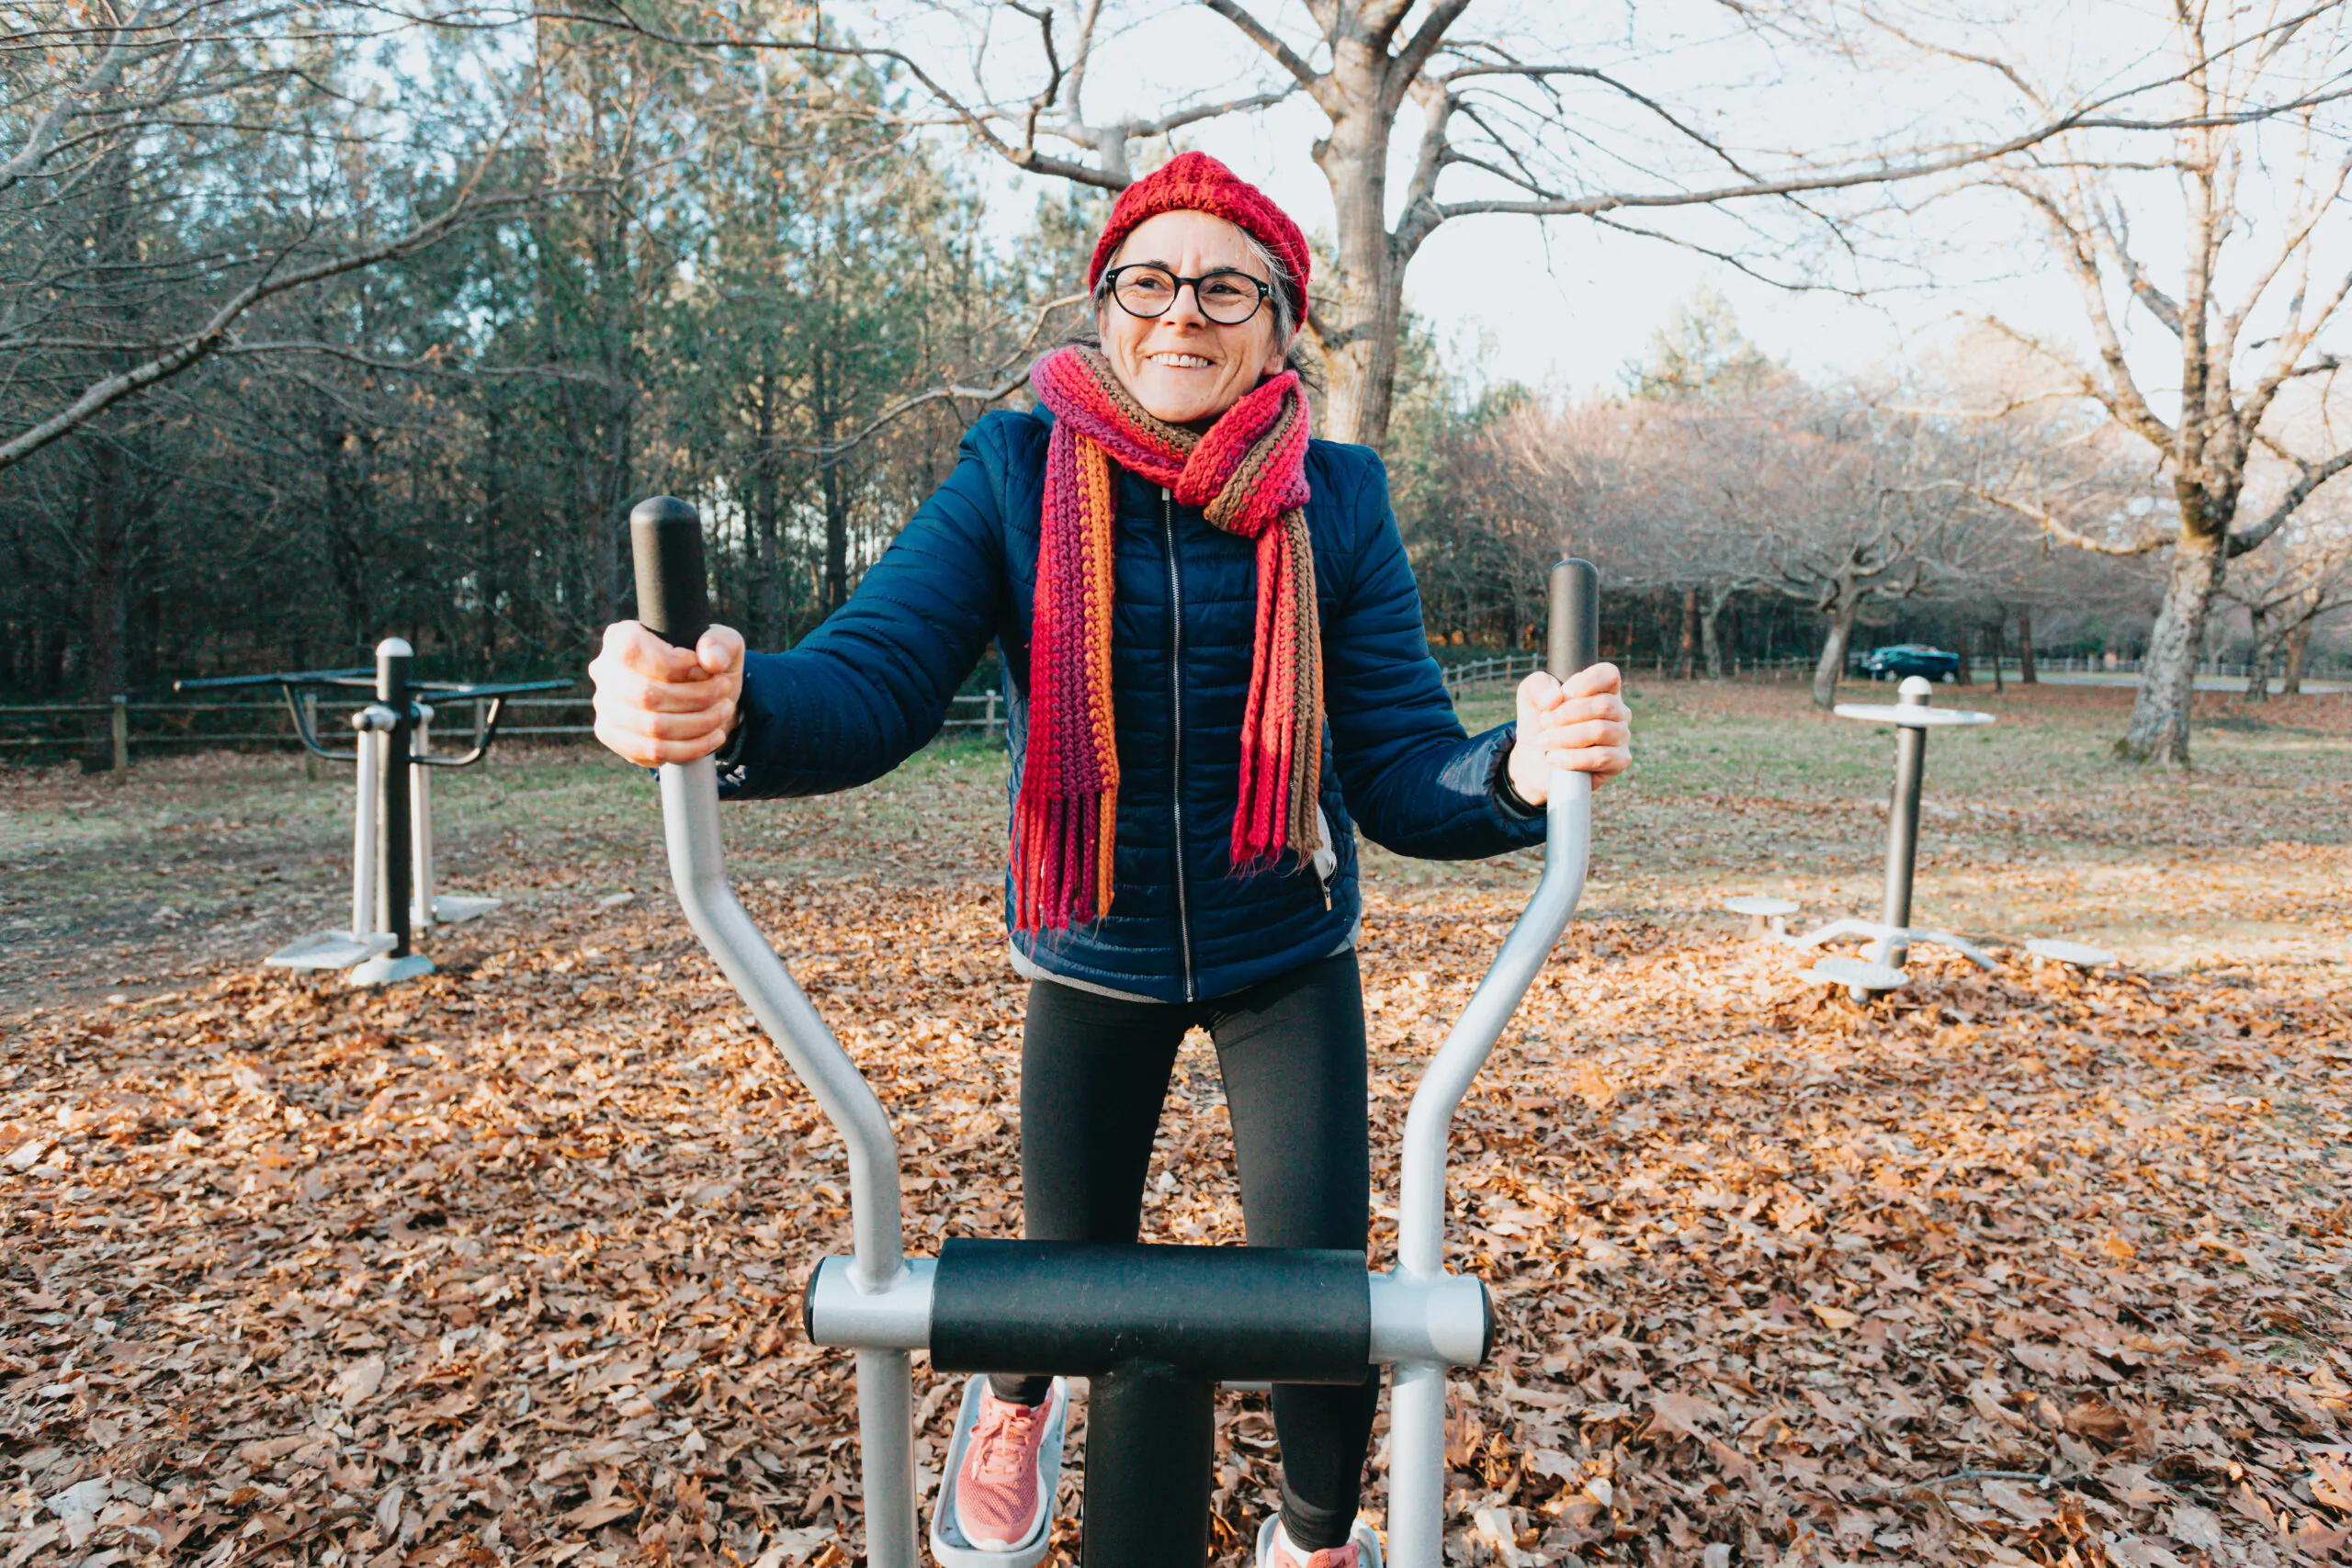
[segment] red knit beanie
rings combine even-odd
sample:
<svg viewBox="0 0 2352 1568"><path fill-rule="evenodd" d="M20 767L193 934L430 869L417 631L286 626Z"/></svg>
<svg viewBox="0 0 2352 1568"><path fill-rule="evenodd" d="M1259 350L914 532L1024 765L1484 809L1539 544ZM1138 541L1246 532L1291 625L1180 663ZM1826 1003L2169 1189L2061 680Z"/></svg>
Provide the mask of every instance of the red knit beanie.
<svg viewBox="0 0 2352 1568"><path fill-rule="evenodd" d="M1312 262L1303 234L1293 220L1259 188L1244 181L1218 160L1201 152L1187 152L1126 188L1119 196L1091 257L1086 281L1091 289L1125 239L1145 220L1167 211L1188 210L1204 212L1229 221L1265 245L1283 264L1292 276L1288 293L1295 322L1304 323L1307 312L1306 288Z"/></svg>

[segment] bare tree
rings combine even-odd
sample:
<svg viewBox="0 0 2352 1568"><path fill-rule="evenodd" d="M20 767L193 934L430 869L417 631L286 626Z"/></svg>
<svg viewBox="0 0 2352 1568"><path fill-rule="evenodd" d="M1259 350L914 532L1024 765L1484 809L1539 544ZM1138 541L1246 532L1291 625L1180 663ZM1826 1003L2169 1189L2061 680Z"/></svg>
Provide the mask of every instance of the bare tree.
<svg viewBox="0 0 2352 1568"><path fill-rule="evenodd" d="M2343 8L2290 3L2211 9L2181 3L2169 15L2164 46L2175 63L2166 112L2176 125L2165 139L2079 128L2001 161L1984 183L2026 206L2080 291L2092 353L2086 357L1996 317L1995 324L2059 373L2066 389L2154 452L2162 468L2164 506L2137 515L2069 505L2024 468L1984 491L2071 545L2116 555L2170 550L2169 574L2120 753L2135 760L2187 764L2193 678L2212 604L2233 558L2261 547L2352 461L2352 447L2322 421L2297 420L2296 388L2331 381L2340 361L2322 338L2339 329L2352 275L2337 275L2349 226L2343 203L2352 166L2333 107L2346 90L2339 60L2351 38ZM2031 55L1937 43L1929 51L1986 70L2038 110L2070 101L2062 87L2045 84ZM2140 323L2165 333L2177 394L2133 348ZM2291 469L2290 482L2267 494L2248 487L2249 466L2266 453Z"/></svg>
<svg viewBox="0 0 2352 1568"><path fill-rule="evenodd" d="M2244 701L2266 703L2274 673L2286 667L2285 695L2300 691L2302 660L2312 628L2320 619L2352 604L2352 521L2340 514L2318 515L2319 508L2308 508L2283 529L2275 542L2225 586L2222 592L2247 613L2251 637L2251 663Z"/></svg>
<svg viewBox="0 0 2352 1568"><path fill-rule="evenodd" d="M1474 26L1468 0L1196 0L1262 62L1257 77L1209 89L1161 62L1199 57L1200 42L1154 57L1166 101L1106 108L1087 92L1117 35L1167 19L1162 6L1119 0L867 0L859 9L879 35L944 41L876 46L832 33L697 32L662 24L649 0L611 0L596 7L551 0L541 14L601 22L688 45L859 54L896 63L928 99L930 117L1024 171L1114 192L1131 183L1138 149L1208 121L1304 97L1326 120L1311 153L1332 195L1336 264L1314 300L1307 328L1328 367L1325 428L1341 439L1380 444L1393 407L1406 271L1441 225L1478 216L1572 217L1647 238L1694 246L1749 270L1770 271L1790 254L1786 224L1759 228L1769 214L1792 219L1821 239L1826 214L1812 198L1925 179L2033 147L2073 127L2153 123L2134 107L2158 84L2136 78L1984 125L1860 124L1840 145L1781 146L1782 109L1816 105L1830 82L1877 69L1838 39L1782 73L1695 79L1670 22L1571 14L1543 0L1486 4ZM1691 211L1721 217L1724 233L1668 230L1672 214ZM1759 37L1749 61L1778 59L1759 14L1742 14ZM1729 103L1753 125L1746 137L1715 129ZM1777 271L1776 280L1806 287L1806 267ZM1391 165L1406 168L1404 191L1391 195Z"/></svg>

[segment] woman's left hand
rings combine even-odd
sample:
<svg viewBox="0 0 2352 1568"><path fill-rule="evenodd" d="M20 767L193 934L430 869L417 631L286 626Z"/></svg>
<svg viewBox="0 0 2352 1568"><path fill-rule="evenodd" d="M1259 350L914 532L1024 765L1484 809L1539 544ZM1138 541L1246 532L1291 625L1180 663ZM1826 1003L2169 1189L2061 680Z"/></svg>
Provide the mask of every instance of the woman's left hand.
<svg viewBox="0 0 2352 1568"><path fill-rule="evenodd" d="M1554 767L1589 773L1596 789L1623 771L1630 763L1631 714L1621 695L1622 673L1614 664L1598 663L1571 677L1564 686L1546 671L1532 672L1517 690L1518 731L1508 765L1512 790L1530 807L1547 803L1550 772Z"/></svg>

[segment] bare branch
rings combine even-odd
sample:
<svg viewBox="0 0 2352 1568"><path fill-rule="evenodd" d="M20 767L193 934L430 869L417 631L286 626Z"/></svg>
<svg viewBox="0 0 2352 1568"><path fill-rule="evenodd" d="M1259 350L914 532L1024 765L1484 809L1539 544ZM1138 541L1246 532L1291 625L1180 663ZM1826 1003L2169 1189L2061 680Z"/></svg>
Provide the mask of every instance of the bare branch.
<svg viewBox="0 0 2352 1568"><path fill-rule="evenodd" d="M1224 17L1272 58L1302 86L1314 90L1322 79L1322 73L1316 72L1308 62L1235 0L1200 0L1207 8Z"/></svg>
<svg viewBox="0 0 2352 1568"><path fill-rule="evenodd" d="M233 323L261 300L431 246L473 214L539 199L535 194L479 199L468 192L435 217L389 240L290 272L268 271L220 305L202 326L161 354L91 385L72 404L0 446L0 472L13 467L120 400L180 373L227 345Z"/></svg>
<svg viewBox="0 0 2352 1568"><path fill-rule="evenodd" d="M2268 513L2249 528L2231 531L2225 536L2228 555L2233 558L2257 547L2273 536L2319 488L2352 466L2352 448L2317 463L2293 457L2301 473L2298 480L2283 494Z"/></svg>
<svg viewBox="0 0 2352 1568"><path fill-rule="evenodd" d="M1466 9L1470 0L1438 0L1402 50L1394 58L1389 68L1388 111L1393 112L1413 83L1417 81L1446 32ZM1407 7L1397 6L1395 19L1400 22Z"/></svg>

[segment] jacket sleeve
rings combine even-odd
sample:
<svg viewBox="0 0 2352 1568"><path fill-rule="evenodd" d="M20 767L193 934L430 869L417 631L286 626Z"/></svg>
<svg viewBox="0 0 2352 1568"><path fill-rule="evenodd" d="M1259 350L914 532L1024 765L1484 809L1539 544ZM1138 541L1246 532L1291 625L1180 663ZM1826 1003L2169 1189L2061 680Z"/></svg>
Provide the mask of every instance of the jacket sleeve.
<svg viewBox="0 0 2352 1568"><path fill-rule="evenodd" d="M1516 734L1511 723L1470 738L1458 721L1436 661L1429 656L1420 600L1388 498L1385 468L1368 453L1363 487L1345 513L1360 529L1352 573L1324 631L1326 704L1338 773L1348 809L1372 840L1397 852L1430 860L1487 857L1544 841L1544 815L1521 816L1500 799L1496 781Z"/></svg>
<svg viewBox="0 0 2352 1568"><path fill-rule="evenodd" d="M996 492L986 455L1005 439L993 415L979 422L963 439L957 466L861 581L848 601L789 652L746 655L741 727L731 765L721 770L722 794L730 798L799 796L848 789L883 776L928 742L939 730L952 699L991 637L1008 592Z"/></svg>

